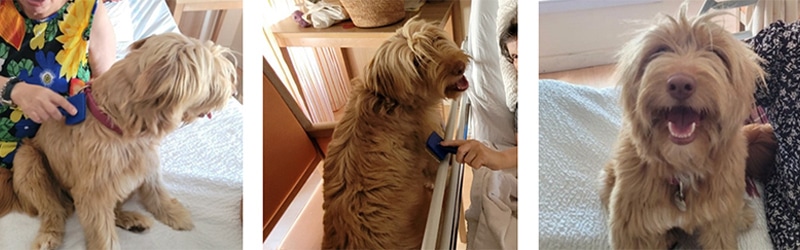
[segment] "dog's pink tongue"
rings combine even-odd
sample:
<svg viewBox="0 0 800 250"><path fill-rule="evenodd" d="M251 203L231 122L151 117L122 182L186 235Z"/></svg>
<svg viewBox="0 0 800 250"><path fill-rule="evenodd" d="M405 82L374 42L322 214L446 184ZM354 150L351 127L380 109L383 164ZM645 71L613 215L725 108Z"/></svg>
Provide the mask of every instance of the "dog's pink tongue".
<svg viewBox="0 0 800 250"><path fill-rule="evenodd" d="M456 85L459 90L465 90L469 87L469 83L466 77L462 76L462 77L457 83L457 85Z"/></svg>
<svg viewBox="0 0 800 250"><path fill-rule="evenodd" d="M691 139L695 130L696 125L700 118L700 114L690 108L686 107L677 107L672 109L667 113L668 128L671 136L680 139Z"/></svg>

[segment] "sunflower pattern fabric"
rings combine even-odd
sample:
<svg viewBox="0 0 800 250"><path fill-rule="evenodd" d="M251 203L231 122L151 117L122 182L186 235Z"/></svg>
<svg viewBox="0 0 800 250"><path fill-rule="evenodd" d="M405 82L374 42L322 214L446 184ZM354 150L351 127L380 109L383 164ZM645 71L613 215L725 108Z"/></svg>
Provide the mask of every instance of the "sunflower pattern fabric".
<svg viewBox="0 0 800 250"><path fill-rule="evenodd" d="M88 46L92 22L96 7L96 0L68 0L66 4L54 14L42 20L34 20L26 17L17 1L13 0L0 0L0 70L0 75L7 77L16 77L30 84L36 84L47 87L60 94L68 96L90 79L91 74L88 62ZM40 125L27 118L19 109L0 104L0 167L11 168L16 149L22 138L34 136Z"/></svg>

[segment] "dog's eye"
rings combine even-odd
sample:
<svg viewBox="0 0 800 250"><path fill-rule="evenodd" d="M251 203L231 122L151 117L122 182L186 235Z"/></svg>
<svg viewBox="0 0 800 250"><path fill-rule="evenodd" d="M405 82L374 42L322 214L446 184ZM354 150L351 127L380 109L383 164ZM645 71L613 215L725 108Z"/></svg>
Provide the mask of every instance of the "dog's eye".
<svg viewBox="0 0 800 250"><path fill-rule="evenodd" d="M713 48L709 50L712 50L710 51L720 59L727 68L730 68L730 65L725 53L724 54L721 50L714 48Z"/></svg>
<svg viewBox="0 0 800 250"><path fill-rule="evenodd" d="M646 60L648 61L652 60L664 53L671 52L672 52L670 48L666 46L659 46L652 50L648 59Z"/></svg>
<svg viewBox="0 0 800 250"><path fill-rule="evenodd" d="M663 53L672 52L670 48L667 46L660 46L656 48L652 54L655 55Z"/></svg>
<svg viewBox="0 0 800 250"><path fill-rule="evenodd" d="M720 50L716 49L711 49L712 54L713 53L718 57L722 59L724 59L725 58L724 53L723 54Z"/></svg>

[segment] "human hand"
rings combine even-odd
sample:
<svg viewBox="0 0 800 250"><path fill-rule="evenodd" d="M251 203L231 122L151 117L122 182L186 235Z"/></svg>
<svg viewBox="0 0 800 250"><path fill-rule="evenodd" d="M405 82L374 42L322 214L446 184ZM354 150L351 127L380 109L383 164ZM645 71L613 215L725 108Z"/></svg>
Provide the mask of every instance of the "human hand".
<svg viewBox="0 0 800 250"><path fill-rule="evenodd" d="M13 102L22 110L25 115L36 123L40 123L52 119L58 119L62 117L61 112L57 109L61 107L71 115L77 114L77 109L63 97L55 92L43 86L21 82L13 87L10 95Z"/></svg>
<svg viewBox="0 0 800 250"><path fill-rule="evenodd" d="M489 148L480 142L475 140L453 140L451 141L444 141L440 143L443 146L457 146L458 150L456 154L456 161L467 164L476 169L485 166L494 170L509 168L516 166L516 155L514 155L513 159L508 159L510 156L501 152ZM513 161L513 166L509 163Z"/></svg>

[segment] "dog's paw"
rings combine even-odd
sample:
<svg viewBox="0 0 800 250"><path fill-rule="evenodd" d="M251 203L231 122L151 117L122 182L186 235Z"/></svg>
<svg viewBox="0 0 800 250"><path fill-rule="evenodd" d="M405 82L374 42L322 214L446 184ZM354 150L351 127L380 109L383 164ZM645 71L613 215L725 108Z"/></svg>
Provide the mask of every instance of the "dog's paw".
<svg viewBox="0 0 800 250"><path fill-rule="evenodd" d="M31 249L36 250L53 250L58 248L61 244L64 236L60 236L55 233L40 233L36 238L33 245Z"/></svg>
<svg viewBox="0 0 800 250"><path fill-rule="evenodd" d="M175 230L190 230L194 228L194 225L191 218L190 212L181 204L177 200L173 199L170 204L166 208L167 210L160 216L156 217L156 219Z"/></svg>
<svg viewBox="0 0 800 250"><path fill-rule="evenodd" d="M131 232L139 233L149 229L152 226L153 220L137 212L129 211L117 211L115 221L116 226Z"/></svg>
<svg viewBox="0 0 800 250"><path fill-rule="evenodd" d="M750 228L754 223L756 219L755 211L752 206L754 204L749 204L754 201L746 201L746 203L741 211L739 217L738 215L738 220L737 227L740 232L743 232L749 230Z"/></svg>

